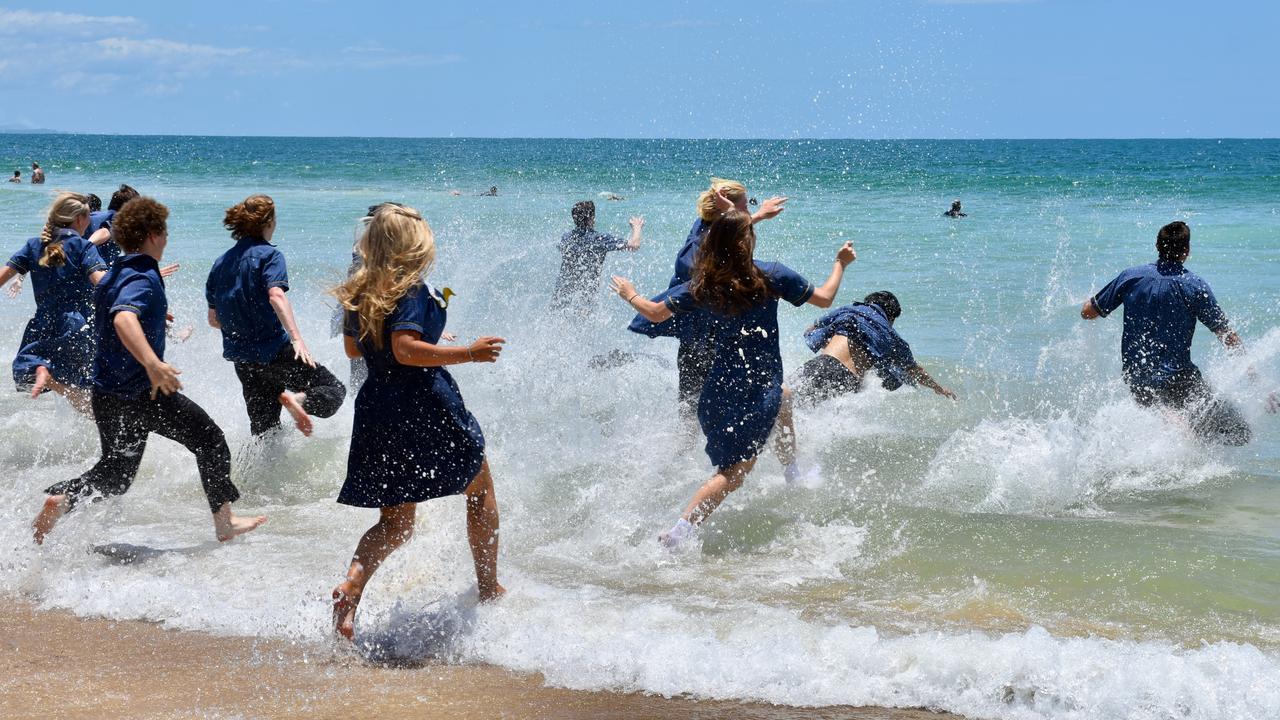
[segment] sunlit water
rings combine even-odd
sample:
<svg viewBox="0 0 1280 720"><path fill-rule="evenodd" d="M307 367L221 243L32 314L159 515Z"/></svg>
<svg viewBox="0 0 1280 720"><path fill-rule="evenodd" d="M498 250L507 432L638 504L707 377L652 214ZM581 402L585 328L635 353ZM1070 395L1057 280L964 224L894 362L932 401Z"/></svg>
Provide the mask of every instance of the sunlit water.
<svg viewBox="0 0 1280 720"><path fill-rule="evenodd" d="M95 427L56 399L0 394L0 451L7 502L0 510L0 592L83 614L146 619L216 633L322 640L328 636L328 595L374 512L336 505L352 418L350 404L307 440L292 432L252 448L238 384L215 331L203 326L203 285L210 263L230 242L220 226L222 209L256 191L274 196L302 329L319 360L346 377L325 291L344 274L357 218L370 203L396 199L420 208L436 230L440 261L430 281L456 290L448 327L462 339L497 333L510 341L500 363L452 370L487 437L502 515L501 579L511 592L500 604L474 609L460 498L423 505L417 538L391 559L368 589L359 626L375 657L481 662L542 674L554 685L807 704L925 706L996 718L1275 718L1280 713L1280 439L1260 397L1280 384L1280 141L952 142L777 142L308 140L0 136L0 168L42 162L50 184L0 188L0 230L8 253L36 231L54 187L108 194L124 180L171 207L169 256L185 268L168 284L173 311L197 333L167 352L187 390L228 432L244 510L270 514L267 527L225 547L216 545L191 456L155 437L131 492L71 515L42 550L31 546L28 526L46 486L84 471L97 456ZM686 553L669 554L654 541L710 469L699 445L686 441L674 416L674 343L627 334L628 308L601 289L600 310L587 321L562 322L545 311L573 201L597 198L600 230L623 234L630 214L647 217L641 251L610 256L605 272L626 274L651 294L663 287L694 214L694 198L711 174L743 179L755 196L790 195L785 215L760 227L758 257L780 260L821 282L842 239L858 249L839 301L890 288L904 303L899 328L928 369L962 396L955 404L924 390L869 391L799 415L801 453L824 468L821 487L787 488L769 455ZM1159 416L1135 407L1119 380L1120 316L1086 325L1077 306L1123 267L1152 260L1155 230L1175 218L1193 226L1193 268L1208 279L1251 351L1230 359L1202 327L1193 354L1213 384L1241 404L1257 435L1245 449L1204 448ZM789 371L808 358L799 333L820 311L782 307L783 352ZM33 305L28 289L20 300L0 300L0 336L12 352ZM643 354L631 365L593 370L589 359L617 348ZM108 542L138 546L139 562L123 564L92 550ZM939 214L958 195L971 215L956 222ZM499 198L475 196L495 184Z"/></svg>

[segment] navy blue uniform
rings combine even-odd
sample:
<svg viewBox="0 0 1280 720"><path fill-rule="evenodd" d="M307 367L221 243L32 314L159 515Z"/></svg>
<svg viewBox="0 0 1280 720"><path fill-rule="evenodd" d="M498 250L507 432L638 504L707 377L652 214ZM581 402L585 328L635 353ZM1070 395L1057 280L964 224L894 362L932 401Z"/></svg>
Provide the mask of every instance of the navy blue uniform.
<svg viewBox="0 0 1280 720"><path fill-rule="evenodd" d="M607 253L627 248L626 241L612 235L600 233L592 229L576 229L563 235L559 247L562 257L562 263L552 302L553 309L570 309L586 314L595 308L600 287L603 268Z"/></svg>
<svg viewBox="0 0 1280 720"><path fill-rule="evenodd" d="M65 262L58 267L43 267L38 263L46 247L39 237L31 238L8 260L7 265L21 274L30 274L37 308L35 315L26 325L18 354L13 363L13 378L19 390L30 390L35 380L37 366L45 366L55 381L70 386L87 386L94 352L94 341L90 323L93 316L93 286L89 275L107 269L94 246L72 230L64 228L56 231L55 242L61 241Z"/></svg>
<svg viewBox="0 0 1280 720"><path fill-rule="evenodd" d="M99 350L94 370L92 406L100 440L102 457L92 468L79 477L53 485L46 490L47 495L65 495L72 505L84 498L124 494L132 484L146 448L148 435L153 432L182 444L195 455L200 477L211 513L240 496L230 479L230 453L222 432L202 408L180 393L150 397L150 382L143 367L124 346L115 330L114 319L121 312L136 314L148 344L160 359L164 359L167 299L156 259L144 254L123 254L102 279L95 295L96 312L95 327Z"/></svg>
<svg viewBox="0 0 1280 720"><path fill-rule="evenodd" d="M777 310L779 297L798 307L808 301L815 289L806 279L780 263L756 262L763 273L771 296L758 305L737 315L723 315L702 307L694 300L688 283L679 285L658 296L674 314L695 311L708 312L714 320L715 350L709 374L699 396L697 416L706 440L706 453L720 471L756 456L765 444L774 426L782 401L783 367L780 354Z"/></svg>
<svg viewBox="0 0 1280 720"><path fill-rule="evenodd" d="M90 223L85 232L85 238L91 237L95 232L104 227L110 230L113 219L117 211L112 210L90 212ZM109 239L97 247L102 260L109 266L122 254L122 250L113 239Z"/></svg>
<svg viewBox="0 0 1280 720"><path fill-rule="evenodd" d="M411 289L384 320L382 348L376 348L370 339L360 339L359 316L348 310L343 333L356 339L368 367L368 376L357 394L346 478L337 502L360 507L386 507L462 493L479 471L484 459L485 442L480 426L466 408L456 383L444 367L417 367L400 364L392 354L391 333L406 330L421 333L423 342L438 343L447 321L444 298L423 283Z"/></svg>
<svg viewBox="0 0 1280 720"><path fill-rule="evenodd" d="M805 335L805 342L811 351L820 352L836 334L846 337L852 346L862 348L888 391L896 390L904 384L916 384L912 372L917 365L909 345L896 331L884 310L877 305L858 302L834 310L821 317ZM863 382L840 361L830 355L820 354L810 360L798 371L792 383L798 402L809 406L844 393L860 391Z"/></svg>

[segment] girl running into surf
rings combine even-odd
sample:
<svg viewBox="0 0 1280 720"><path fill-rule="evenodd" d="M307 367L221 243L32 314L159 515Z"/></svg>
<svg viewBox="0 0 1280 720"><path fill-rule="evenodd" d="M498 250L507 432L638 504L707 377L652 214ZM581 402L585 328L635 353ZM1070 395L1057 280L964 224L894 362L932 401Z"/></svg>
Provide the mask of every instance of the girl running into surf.
<svg viewBox="0 0 1280 720"><path fill-rule="evenodd" d="M829 308L838 292L845 267L857 257L848 241L838 250L831 274L821 287L815 288L804 278L781 263L754 260L755 237L750 214L732 207L712 223L694 260L690 281L673 287L653 300L640 296L628 279L614 276L612 289L650 322L660 323L679 313L706 311L715 351L698 399L697 416L706 440L706 451L717 471L694 495L675 525L658 539L670 548L682 544L730 493L740 487L776 426L775 450L790 479L797 474L795 433L791 415L789 390L784 387L777 318L778 299L784 299L797 307L806 303ZM721 204L733 204L723 191L716 193Z"/></svg>
<svg viewBox="0 0 1280 720"><path fill-rule="evenodd" d="M460 391L444 366L470 362L496 362L505 340L498 337L482 337L465 348L439 345L446 322L447 297L423 281L435 258L434 236L427 222L412 208L387 203L375 210L358 245L361 265L334 293L346 310L344 339L347 356L367 360L368 376L357 394L346 479L338 497L340 504L379 509L380 518L360 539L343 582L332 591L334 631L349 640L353 637L356 611L364 589L383 561L413 535L417 502L458 494L465 494L467 534L472 552L480 602L494 600L506 592L497 579L499 515L481 427L464 406Z"/></svg>

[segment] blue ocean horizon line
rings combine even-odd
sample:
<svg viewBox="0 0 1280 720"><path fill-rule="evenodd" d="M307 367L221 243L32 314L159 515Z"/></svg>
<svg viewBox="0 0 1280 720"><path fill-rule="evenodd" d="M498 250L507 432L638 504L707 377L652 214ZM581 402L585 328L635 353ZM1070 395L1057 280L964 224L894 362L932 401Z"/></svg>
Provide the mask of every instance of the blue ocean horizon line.
<svg viewBox="0 0 1280 720"><path fill-rule="evenodd" d="M1092 142L1153 142L1168 143L1277 141L1280 136L1260 137L1227 136L1211 137L1038 137L943 138L937 137L855 138L815 137L604 137L467 136L325 135L257 135L165 133L159 134L67 131L59 130L26 130L0 129L0 136L10 135L29 137L116 137L139 138L315 140L403 140L515 142L546 141L569 142L744 142L893 143L912 142L963 143L1001 142L1012 143L1059 142L1085 143Z"/></svg>

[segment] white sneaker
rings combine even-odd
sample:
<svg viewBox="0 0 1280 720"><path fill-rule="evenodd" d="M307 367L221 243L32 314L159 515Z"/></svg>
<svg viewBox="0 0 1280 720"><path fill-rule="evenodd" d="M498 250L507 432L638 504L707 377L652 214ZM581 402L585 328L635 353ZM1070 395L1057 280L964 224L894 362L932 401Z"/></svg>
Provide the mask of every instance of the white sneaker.
<svg viewBox="0 0 1280 720"><path fill-rule="evenodd" d="M680 518L672 528L665 532L660 534L658 539L660 543L669 549L674 549L679 547L696 534L696 527L684 518Z"/></svg>

